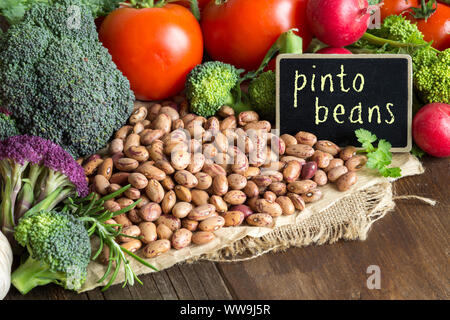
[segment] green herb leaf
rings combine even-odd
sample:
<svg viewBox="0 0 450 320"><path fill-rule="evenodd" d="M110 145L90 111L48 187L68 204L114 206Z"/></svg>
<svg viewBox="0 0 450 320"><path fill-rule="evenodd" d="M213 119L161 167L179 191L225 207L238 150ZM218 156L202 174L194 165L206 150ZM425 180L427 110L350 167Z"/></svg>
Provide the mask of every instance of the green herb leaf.
<svg viewBox="0 0 450 320"><path fill-rule="evenodd" d="M376 149L372 144L377 141L377 137L369 131L364 129L359 129L355 131L355 134L362 147L367 154L368 162L367 160L366 166L371 169L378 170L381 175L385 177L401 177L401 169L397 167L393 168L388 168L392 161L392 154L390 150L392 146L390 142L389 142L384 139L379 140L377 147Z"/></svg>

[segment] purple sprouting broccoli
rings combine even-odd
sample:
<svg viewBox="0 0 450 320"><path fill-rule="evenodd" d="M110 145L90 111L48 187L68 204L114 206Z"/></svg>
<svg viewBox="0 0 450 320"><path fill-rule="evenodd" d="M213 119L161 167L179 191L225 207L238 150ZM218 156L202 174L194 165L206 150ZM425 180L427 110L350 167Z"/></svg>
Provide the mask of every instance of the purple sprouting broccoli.
<svg viewBox="0 0 450 320"><path fill-rule="evenodd" d="M48 140L35 136L19 135L0 141L0 185L1 189L0 200L0 225L2 232L10 238L18 221L23 216L32 214L44 210L51 210L65 199L72 196L85 197L88 193L88 187L83 168L74 160L72 156L58 145Z"/></svg>

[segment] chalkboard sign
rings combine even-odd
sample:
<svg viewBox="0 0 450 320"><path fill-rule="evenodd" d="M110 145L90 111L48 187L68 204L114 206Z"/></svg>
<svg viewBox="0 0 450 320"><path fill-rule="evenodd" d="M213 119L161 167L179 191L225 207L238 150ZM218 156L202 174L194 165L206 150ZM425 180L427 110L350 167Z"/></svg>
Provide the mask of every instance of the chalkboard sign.
<svg viewBox="0 0 450 320"><path fill-rule="evenodd" d="M321 54L310 54L296 55L284 54L277 57L277 111L276 124L281 133L294 134L301 130L315 133L320 140L330 140L342 146L349 145L359 145L354 134L355 129L364 128L376 134L378 138L390 141L395 152L409 152L411 148L412 90L412 64L410 55L378 54L333 55Z"/></svg>

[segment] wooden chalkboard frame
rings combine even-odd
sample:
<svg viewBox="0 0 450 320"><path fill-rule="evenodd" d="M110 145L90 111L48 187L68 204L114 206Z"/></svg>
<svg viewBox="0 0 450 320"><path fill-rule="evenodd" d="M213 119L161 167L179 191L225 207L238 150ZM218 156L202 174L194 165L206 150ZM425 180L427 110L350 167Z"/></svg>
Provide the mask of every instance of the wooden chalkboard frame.
<svg viewBox="0 0 450 320"><path fill-rule="evenodd" d="M330 58L337 59L378 59L407 59L408 63L408 116L407 114L408 130L407 143L406 147L400 148L391 148L391 152L410 152L412 148L412 117L413 95L412 59L410 55L404 54L281 54L277 56L276 63L276 129L280 129L280 61L283 59L326 59Z"/></svg>

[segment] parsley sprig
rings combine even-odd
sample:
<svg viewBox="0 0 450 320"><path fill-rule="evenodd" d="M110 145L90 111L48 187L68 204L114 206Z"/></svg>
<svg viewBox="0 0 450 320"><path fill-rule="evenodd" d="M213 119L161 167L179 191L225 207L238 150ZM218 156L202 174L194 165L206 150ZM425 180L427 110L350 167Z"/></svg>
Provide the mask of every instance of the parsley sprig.
<svg viewBox="0 0 450 320"><path fill-rule="evenodd" d="M381 138L378 142L377 147L374 146L374 143L378 140L377 136L373 134L367 130L363 129L359 129L355 131L355 134L362 147L367 154L368 160L366 166L369 168L377 170L382 176L387 177L401 177L401 169L398 167L388 167L392 161L392 154L390 151L392 144L387 141Z"/></svg>

